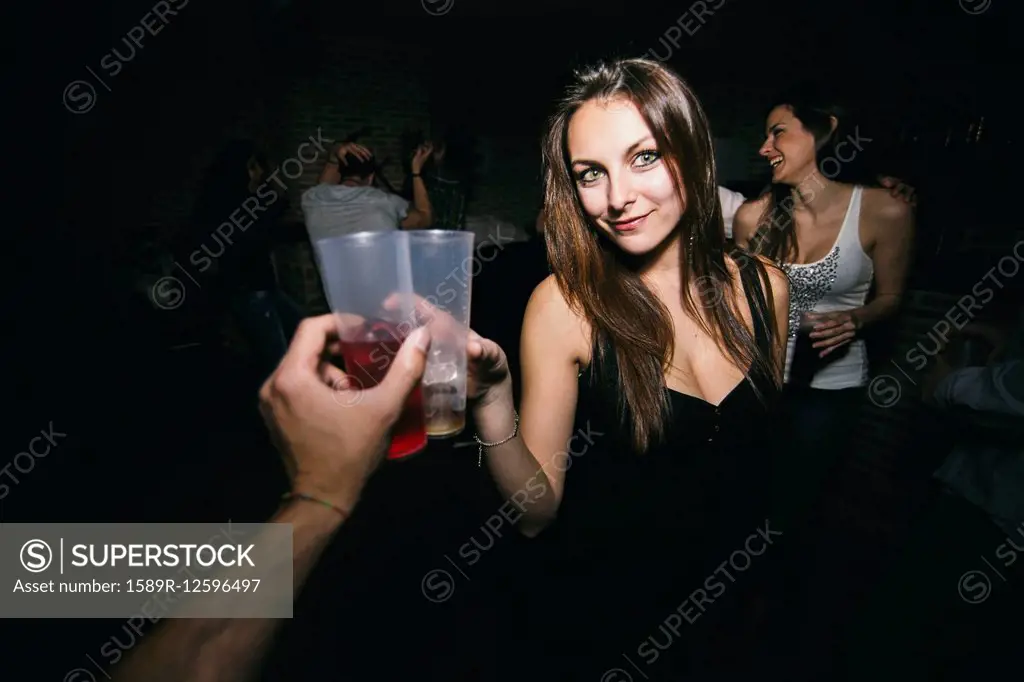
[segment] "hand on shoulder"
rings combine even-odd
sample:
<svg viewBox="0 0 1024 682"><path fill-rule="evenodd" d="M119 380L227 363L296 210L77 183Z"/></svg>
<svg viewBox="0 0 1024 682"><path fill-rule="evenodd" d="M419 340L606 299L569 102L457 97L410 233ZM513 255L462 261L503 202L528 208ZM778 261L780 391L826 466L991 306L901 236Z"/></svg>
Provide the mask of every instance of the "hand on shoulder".
<svg viewBox="0 0 1024 682"><path fill-rule="evenodd" d="M900 221L914 214L914 206L903 199L892 194L888 189L868 187L863 189L863 207L876 217L888 220Z"/></svg>

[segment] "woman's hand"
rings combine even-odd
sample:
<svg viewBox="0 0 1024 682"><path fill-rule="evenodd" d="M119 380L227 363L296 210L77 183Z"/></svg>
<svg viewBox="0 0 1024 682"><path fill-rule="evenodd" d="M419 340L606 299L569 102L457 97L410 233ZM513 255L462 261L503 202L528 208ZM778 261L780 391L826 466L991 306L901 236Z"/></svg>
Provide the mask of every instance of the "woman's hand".
<svg viewBox="0 0 1024 682"><path fill-rule="evenodd" d="M455 336L466 334L467 372L467 400L476 401L478 408L492 403L498 398L511 397L511 379L506 354L498 344L481 336L458 321L453 316L424 297L414 294L410 300L401 294L392 294L384 303L384 309L395 311L404 306L409 309L408 315L410 320L415 320L415 325L428 327L431 339L438 345L452 343Z"/></svg>
<svg viewBox="0 0 1024 682"><path fill-rule="evenodd" d="M819 357L825 357L837 349L851 342L855 337L860 328L860 324L852 310L823 313L807 313L805 317L812 325L812 330L809 335L814 341L812 348L820 349Z"/></svg>
<svg viewBox="0 0 1024 682"><path fill-rule="evenodd" d="M511 395L511 379L506 354L498 344L482 337L470 330L467 345L468 372L467 391L468 399L476 401L478 406L485 406L504 396L506 392Z"/></svg>

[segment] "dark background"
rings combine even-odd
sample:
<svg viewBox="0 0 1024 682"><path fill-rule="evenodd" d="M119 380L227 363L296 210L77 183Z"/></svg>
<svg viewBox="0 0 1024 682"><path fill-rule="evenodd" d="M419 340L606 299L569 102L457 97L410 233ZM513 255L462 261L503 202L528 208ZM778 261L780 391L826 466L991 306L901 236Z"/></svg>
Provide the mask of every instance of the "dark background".
<svg viewBox="0 0 1024 682"><path fill-rule="evenodd" d="M142 258L137 234L162 222L154 200L155 190L177 185L240 112L262 102L265 129L293 127L276 106L304 75L329 76L349 64L407 60L411 72L424 75L430 120L443 120L491 141L491 149L522 149L515 157L492 154L489 168L516 168L508 199L524 217L537 208L538 137L552 101L573 65L604 57L638 55L652 48L666 52L659 39L691 3L476 2L457 0L445 16L429 16L418 1L358 3L288 0L194 0L119 73L88 113L76 115L62 105L59 95L109 51L154 3L131 2L29 8L16 27L8 138L9 185L4 318L9 396L2 453L14 454L49 421L69 437L0 503L0 521L187 521L260 520L272 512L284 480L255 413L255 382L246 370L204 353L167 353L166 328L151 325L125 274ZM925 296L957 293L976 281L1020 228L1009 211L1017 183L1016 77L1019 52L1016 4L997 0L982 14L968 15L956 0L910 0L902 2L728 0L693 37L684 35L669 61L696 88L710 113L716 135L756 144L770 95L797 80L823 77L861 106L866 129L877 139L864 162L912 182L921 195L919 256L912 285ZM432 605L419 594L419 578L472 536L499 505L488 480L472 465L475 449L438 450L380 474L309 589L320 597L297 607L314 625L288 637L289 647L274 660L288 680L314 675L300 661L325 660L337 679L392 679L415 672L425 679L487 679L516 646L502 616L530 562L513 540L491 553L449 603ZM128 642L120 621L17 622L2 646L14 679L57 679L115 635ZM767 177L742 167L723 180L753 192ZM342 77L336 77L337 101L359 110ZM393 79L381 88L404 87Z"/></svg>

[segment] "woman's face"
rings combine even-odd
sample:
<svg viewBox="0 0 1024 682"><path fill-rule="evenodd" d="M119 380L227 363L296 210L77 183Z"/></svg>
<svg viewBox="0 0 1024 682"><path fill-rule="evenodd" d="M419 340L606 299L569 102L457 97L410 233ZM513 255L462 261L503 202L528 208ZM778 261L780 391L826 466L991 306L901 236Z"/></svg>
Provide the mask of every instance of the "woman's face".
<svg viewBox="0 0 1024 682"><path fill-rule="evenodd" d="M772 182L793 186L797 186L817 169L816 162L815 141L812 133L806 130L788 105L776 106L769 114L766 123L766 139L758 153L772 165Z"/></svg>
<svg viewBox="0 0 1024 682"><path fill-rule="evenodd" d="M591 100L579 108L568 123L568 151L579 197L585 212L603 233L625 252L639 256L652 251L674 232L685 209L685 189L682 202L676 192L668 162L657 148L653 135L635 105L624 97L608 101Z"/></svg>

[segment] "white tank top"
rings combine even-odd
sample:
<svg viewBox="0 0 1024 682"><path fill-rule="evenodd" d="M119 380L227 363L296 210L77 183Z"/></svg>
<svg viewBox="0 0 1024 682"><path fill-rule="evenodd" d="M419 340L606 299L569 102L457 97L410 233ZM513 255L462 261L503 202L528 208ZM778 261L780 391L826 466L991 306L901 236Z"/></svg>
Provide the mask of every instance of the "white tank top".
<svg viewBox="0 0 1024 682"><path fill-rule="evenodd" d="M815 263L801 264L788 263L782 265L790 280L789 334L784 379L789 380L801 315L806 312L831 312L856 308L864 305L874 274L873 262L863 250L859 230L862 188L857 185L853 190L847 211L834 246L826 256ZM868 363L864 339L854 339L846 352L839 350L824 359L836 358L815 372L811 384L812 388L835 390L863 386L868 380Z"/></svg>

